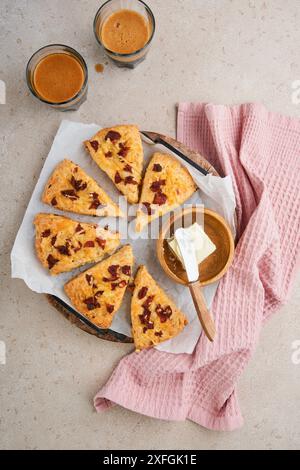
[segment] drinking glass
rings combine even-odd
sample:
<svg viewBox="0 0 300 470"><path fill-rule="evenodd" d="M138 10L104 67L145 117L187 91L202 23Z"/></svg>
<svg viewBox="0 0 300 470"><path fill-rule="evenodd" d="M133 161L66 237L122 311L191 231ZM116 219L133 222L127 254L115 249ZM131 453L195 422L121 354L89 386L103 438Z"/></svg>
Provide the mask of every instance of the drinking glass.
<svg viewBox="0 0 300 470"><path fill-rule="evenodd" d="M96 14L94 21L94 33L97 41L104 50L107 56L114 61L117 66L122 67L133 68L145 59L154 35L155 29L155 18L150 8L141 0L108 0L100 7ZM123 9L132 10L143 16L149 27L149 37L145 45L140 49L131 53L117 53L107 49L103 43L101 36L103 24L112 13Z"/></svg>
<svg viewBox="0 0 300 470"><path fill-rule="evenodd" d="M52 107L61 111L70 111L77 110L84 101L86 101L88 88L88 71L86 63L82 56L74 49L68 46L60 44L51 44L46 46L45 46L35 52L29 60L26 69L26 78L28 87L31 92L38 100L51 106ZM36 67L42 59L51 54L56 54L59 53L70 54L81 66L84 76L83 85L76 95L66 101L57 103L48 101L39 95L34 83L34 74Z"/></svg>

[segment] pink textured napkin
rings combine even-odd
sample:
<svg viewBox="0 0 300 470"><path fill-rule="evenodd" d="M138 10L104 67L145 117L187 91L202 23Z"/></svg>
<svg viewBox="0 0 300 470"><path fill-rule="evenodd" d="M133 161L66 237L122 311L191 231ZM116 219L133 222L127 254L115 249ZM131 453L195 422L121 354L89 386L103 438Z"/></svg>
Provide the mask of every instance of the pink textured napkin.
<svg viewBox="0 0 300 470"><path fill-rule="evenodd" d="M131 354L122 359L105 386L99 391L94 400L97 412L116 404L153 417L170 420L190 419L208 428L218 430L231 430L243 425L235 389L236 383L255 348L263 322L277 310L287 298L299 259L300 235L300 208L299 199L300 177L300 121L268 112L262 105L250 104L232 107L200 104L180 104L178 112L178 139L204 155L221 174L232 176L237 201L238 241L233 265L220 283L212 308L217 328L217 338L212 344L202 334L193 354L174 355L154 350Z"/></svg>

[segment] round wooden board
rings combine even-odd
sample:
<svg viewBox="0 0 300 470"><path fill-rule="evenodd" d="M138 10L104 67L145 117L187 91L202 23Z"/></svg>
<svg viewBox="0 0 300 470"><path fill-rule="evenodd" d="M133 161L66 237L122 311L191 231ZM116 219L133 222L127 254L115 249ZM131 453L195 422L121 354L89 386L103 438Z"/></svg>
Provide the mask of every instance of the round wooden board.
<svg viewBox="0 0 300 470"><path fill-rule="evenodd" d="M71 323L87 333L94 335L102 339L115 342L130 343L134 342L132 338L109 329L105 330L99 328L90 322L60 299L47 293L46 296L51 305ZM188 148L183 144L170 137L159 134L156 135L160 137L177 148L183 153L211 173L217 176L219 176L217 172L205 158L198 153ZM166 154L168 151L166 148Z"/></svg>
<svg viewBox="0 0 300 470"><path fill-rule="evenodd" d="M49 303L71 323L76 326L82 330L99 338L110 341L116 342L129 343L134 343L132 338L122 334L109 329L106 330L95 327L97 326L85 324L84 320L79 318L79 314L60 299L50 294L46 294Z"/></svg>

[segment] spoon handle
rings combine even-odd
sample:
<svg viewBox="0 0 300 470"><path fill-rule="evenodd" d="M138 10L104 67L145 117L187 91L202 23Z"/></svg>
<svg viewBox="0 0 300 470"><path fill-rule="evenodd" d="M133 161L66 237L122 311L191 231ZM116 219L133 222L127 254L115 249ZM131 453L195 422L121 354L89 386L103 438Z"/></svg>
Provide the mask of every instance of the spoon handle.
<svg viewBox="0 0 300 470"><path fill-rule="evenodd" d="M206 305L205 299L203 295L202 289L198 281L188 284L192 297L194 304L196 310L201 324L204 331L207 337L211 341L213 341L216 333L215 324L213 318L210 313Z"/></svg>

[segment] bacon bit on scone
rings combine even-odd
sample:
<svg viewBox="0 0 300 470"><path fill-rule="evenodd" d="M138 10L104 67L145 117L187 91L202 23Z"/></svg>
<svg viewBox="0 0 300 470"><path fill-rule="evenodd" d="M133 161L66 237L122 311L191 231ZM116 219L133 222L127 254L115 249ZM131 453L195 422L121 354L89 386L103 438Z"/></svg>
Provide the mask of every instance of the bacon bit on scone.
<svg viewBox="0 0 300 470"><path fill-rule="evenodd" d="M155 163L153 166L152 170L156 172L160 172L162 171L162 167L159 163Z"/></svg>
<svg viewBox="0 0 300 470"><path fill-rule="evenodd" d="M121 137L120 133L116 131L112 130L111 130L106 134L105 139L106 140L110 139L112 143L114 143L120 139Z"/></svg>
<svg viewBox="0 0 300 470"><path fill-rule="evenodd" d="M112 265L108 267L108 271L111 275L113 277L116 279L118 278L117 272L119 268L119 265Z"/></svg>
<svg viewBox="0 0 300 470"><path fill-rule="evenodd" d="M83 246L86 247L93 247L95 246L94 241L90 240L88 241L86 241Z"/></svg>
<svg viewBox="0 0 300 470"><path fill-rule="evenodd" d="M160 191L156 193L153 200L153 204L162 205L166 203L167 199L167 198L166 194L165 194Z"/></svg>
<svg viewBox="0 0 300 470"><path fill-rule="evenodd" d="M41 236L42 238L46 238L50 236L51 232L51 231L50 229L46 229L46 230L42 232Z"/></svg>
<svg viewBox="0 0 300 470"><path fill-rule="evenodd" d="M93 281L94 280L92 275L88 274L85 275L86 279L86 280L88 284L88 285L92 285Z"/></svg>
<svg viewBox="0 0 300 470"><path fill-rule="evenodd" d="M80 234L85 234L85 230L84 229L81 225L80 223L76 226L75 233L79 233L80 231Z"/></svg>
<svg viewBox="0 0 300 470"><path fill-rule="evenodd" d="M101 204L100 200L99 199L99 195L95 192L91 193L90 194L91 199L92 197L92 201L89 207L89 209L97 209Z"/></svg>
<svg viewBox="0 0 300 470"><path fill-rule="evenodd" d="M150 189L151 191L156 192L161 191L161 186L164 186L166 184L166 180L165 179L163 180L159 180L155 181L151 184Z"/></svg>
<svg viewBox="0 0 300 470"><path fill-rule="evenodd" d="M125 173L126 172L132 173L132 166L128 164L126 164L123 169L124 169Z"/></svg>
<svg viewBox="0 0 300 470"><path fill-rule="evenodd" d="M108 313L112 313L114 310L114 305L108 304L106 304L106 308Z"/></svg>
<svg viewBox="0 0 300 470"><path fill-rule="evenodd" d="M54 235L51 239L51 245L54 246L56 242L57 236L58 235Z"/></svg>
<svg viewBox="0 0 300 470"><path fill-rule="evenodd" d="M58 205L57 204L57 200L56 197L53 197L51 201L51 205L54 206Z"/></svg>
<svg viewBox="0 0 300 470"><path fill-rule="evenodd" d="M154 329L154 323L150 321L149 321L145 327L143 329L143 333L146 333L148 329Z"/></svg>
<svg viewBox="0 0 300 470"><path fill-rule="evenodd" d="M49 269L52 269L55 264L58 263L59 260L54 257L53 255L49 254L47 258L47 262L48 262Z"/></svg>
<svg viewBox="0 0 300 470"><path fill-rule="evenodd" d="M145 213L150 216L154 211L153 209L152 211L151 204L148 202L143 202L141 206L141 210Z"/></svg>
<svg viewBox="0 0 300 470"><path fill-rule="evenodd" d="M152 296L148 296L146 300L143 302L142 306L144 309L148 309L154 298L154 295L150 295Z"/></svg>
<svg viewBox="0 0 300 470"><path fill-rule="evenodd" d="M87 182L82 182L81 178L80 180L76 180L74 176L72 175L70 182L73 187L75 190L76 191L80 191L86 189L87 185Z"/></svg>
<svg viewBox="0 0 300 470"><path fill-rule="evenodd" d="M128 265L123 265L121 269L123 274L129 276L131 275L131 267Z"/></svg>
<svg viewBox="0 0 300 470"><path fill-rule="evenodd" d="M171 317L172 313L172 310L170 306L167 306L163 308L160 304L158 304L155 310L160 319L161 324L162 323L164 323Z"/></svg>
<svg viewBox="0 0 300 470"><path fill-rule="evenodd" d="M97 152L98 148L99 148L99 144L98 141L90 141L90 144L95 151Z"/></svg>
<svg viewBox="0 0 300 470"><path fill-rule="evenodd" d="M128 153L128 152L130 149L130 147L128 147L121 142L119 145L120 149L118 152L118 155L122 157L126 157Z"/></svg>
<svg viewBox="0 0 300 470"><path fill-rule="evenodd" d="M61 194L64 196L72 200L80 199L79 198L79 197L74 190L75 189L70 189L72 190L63 190L62 189Z"/></svg>
<svg viewBox="0 0 300 470"><path fill-rule="evenodd" d="M162 337L163 336L163 332L161 331L157 331L153 334L155 334L155 336Z"/></svg>
<svg viewBox="0 0 300 470"><path fill-rule="evenodd" d="M97 290L99 291L95 292L94 296L97 297L101 296L104 292L103 290Z"/></svg>
<svg viewBox="0 0 300 470"><path fill-rule="evenodd" d="M125 185L130 184L134 185L138 185L138 183L135 179L134 181L134 177L131 175L127 176L126 176L124 181Z"/></svg>
<svg viewBox="0 0 300 470"><path fill-rule="evenodd" d="M67 241L65 245L55 246L57 247L55 247L60 254L63 255L70 256L71 254L69 248L69 244Z"/></svg>
<svg viewBox="0 0 300 470"><path fill-rule="evenodd" d="M118 283L111 283L111 290L113 290L113 291L118 287Z"/></svg>
<svg viewBox="0 0 300 470"><path fill-rule="evenodd" d="M138 293L138 298L141 299L145 297L148 291L148 287L145 286L141 288Z"/></svg>
<svg viewBox="0 0 300 470"><path fill-rule="evenodd" d="M113 155L114 154L110 151L109 151L104 154L106 158L111 158Z"/></svg>
<svg viewBox="0 0 300 470"><path fill-rule="evenodd" d="M133 293L135 286L134 282L132 282L128 284L127 288Z"/></svg>
<svg viewBox="0 0 300 470"><path fill-rule="evenodd" d="M153 329L154 327L154 323L150 319L151 314L150 310L146 309L148 310L144 310L143 314L140 314L139 317L142 324L146 326L143 329L144 334L148 329Z"/></svg>
<svg viewBox="0 0 300 470"><path fill-rule="evenodd" d="M127 281L126 280L122 280L118 283L118 287L121 288L125 287L127 285Z"/></svg>
<svg viewBox="0 0 300 470"><path fill-rule="evenodd" d="M114 180L116 184L120 183L122 180L122 179L118 171L115 173L115 175Z"/></svg>
<svg viewBox="0 0 300 470"><path fill-rule="evenodd" d="M95 239L98 244L100 247L100 248L104 249L106 244L106 240L99 237L95 237L97 238Z"/></svg>
<svg viewBox="0 0 300 470"><path fill-rule="evenodd" d="M82 301L86 304L88 311L93 310L100 307L100 305L95 296L92 296Z"/></svg>

